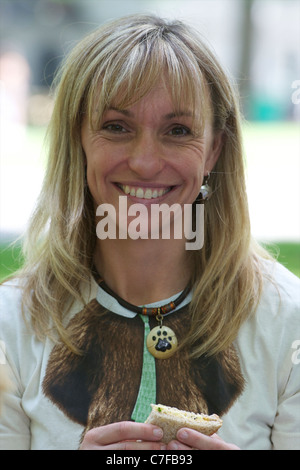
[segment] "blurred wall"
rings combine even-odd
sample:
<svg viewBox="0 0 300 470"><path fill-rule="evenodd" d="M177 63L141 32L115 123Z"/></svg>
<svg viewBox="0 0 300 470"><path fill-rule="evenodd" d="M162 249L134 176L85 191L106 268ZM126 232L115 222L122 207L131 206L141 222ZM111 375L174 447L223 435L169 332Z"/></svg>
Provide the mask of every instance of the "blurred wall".
<svg viewBox="0 0 300 470"><path fill-rule="evenodd" d="M208 40L220 58L223 64L238 81L241 91L246 118L260 120L299 119L299 109L294 107L290 98L292 93L292 83L300 78L300 56L299 52L300 32L300 0L184 0L97 0L0 0L0 55L10 52L21 54L28 63L31 71L30 86L31 94L41 93L50 86L56 69L65 53L84 35L106 20L128 14L139 12L154 12L170 18L177 18L185 20L196 26ZM34 120L35 114L28 116ZM33 100L32 108L37 104Z"/></svg>

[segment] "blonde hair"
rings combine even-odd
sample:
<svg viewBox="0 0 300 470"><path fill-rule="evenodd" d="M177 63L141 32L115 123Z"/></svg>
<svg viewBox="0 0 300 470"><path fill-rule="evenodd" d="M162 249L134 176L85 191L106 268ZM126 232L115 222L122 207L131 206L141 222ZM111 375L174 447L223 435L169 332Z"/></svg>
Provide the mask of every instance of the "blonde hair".
<svg viewBox="0 0 300 470"><path fill-rule="evenodd" d="M134 15L105 24L78 44L64 63L58 76L55 106L48 132L49 150L49 162L41 194L30 224L24 249L26 262L20 274L24 281L23 307L28 309L33 327L39 336L48 335L51 324L62 340L72 349L64 323L65 315L75 299L83 303L82 286L90 285L94 249L96 240L95 211L90 193L85 183L84 155L81 143L81 129L83 117L87 116L92 125L97 127L106 108L117 101L118 106L124 108L145 96L161 77L163 69L167 77L175 108L187 102L205 118L210 107L213 114L213 125L215 132L222 131L224 135L223 150L209 180L214 192L205 209L205 240L203 249L194 253L194 269L193 280L195 292L191 307L191 330L187 341L194 346L193 355L216 354L231 344L236 336L240 326L254 309L261 287L258 258L252 246L246 194L239 108L235 92L215 57L194 30L178 21L168 22L151 15ZM98 114L95 120L95 108Z"/></svg>

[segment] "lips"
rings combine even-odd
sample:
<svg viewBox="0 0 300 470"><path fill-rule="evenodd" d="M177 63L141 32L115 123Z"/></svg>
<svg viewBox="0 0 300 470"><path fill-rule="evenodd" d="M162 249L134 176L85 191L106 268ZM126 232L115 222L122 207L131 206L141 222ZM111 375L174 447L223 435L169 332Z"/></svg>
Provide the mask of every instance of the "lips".
<svg viewBox="0 0 300 470"><path fill-rule="evenodd" d="M162 196L168 192L174 187L172 186L164 188L151 188L134 186L118 184L118 186L125 194L136 197L140 199L154 199L158 198Z"/></svg>

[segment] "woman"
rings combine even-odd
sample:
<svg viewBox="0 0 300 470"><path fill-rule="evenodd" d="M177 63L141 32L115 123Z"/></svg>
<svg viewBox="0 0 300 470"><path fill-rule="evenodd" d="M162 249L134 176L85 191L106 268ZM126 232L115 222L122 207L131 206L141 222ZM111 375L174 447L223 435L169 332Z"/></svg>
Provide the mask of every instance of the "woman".
<svg viewBox="0 0 300 470"><path fill-rule="evenodd" d="M25 248L26 262L17 279L1 287L1 340L5 343L7 360L15 385L15 392L8 396L1 420L1 441L4 448L59 449L262 449L297 448L299 444L299 366L292 359L292 345L300 337L298 316L299 280L269 258L251 239L245 187L239 111L235 92L214 56L194 31L180 22L168 23L154 16L131 16L106 24L77 45L61 69L54 110L49 130L49 163L41 195L29 228ZM189 429L180 430L175 441L163 445L161 429L144 423L153 402L196 412L216 413L222 416L223 425L217 436L208 437ZM204 241L201 249L186 249L187 236L175 234L176 212L168 212L169 236L162 236L166 220L154 219L152 211L155 207L176 208L184 215L187 207L193 214L193 233L204 231ZM204 202L204 221L198 210Z"/></svg>

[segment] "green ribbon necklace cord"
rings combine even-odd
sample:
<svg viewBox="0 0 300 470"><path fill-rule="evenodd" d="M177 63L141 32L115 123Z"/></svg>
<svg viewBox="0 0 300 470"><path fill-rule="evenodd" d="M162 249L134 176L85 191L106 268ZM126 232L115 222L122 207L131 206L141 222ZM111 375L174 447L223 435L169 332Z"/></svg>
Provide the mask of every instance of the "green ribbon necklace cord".
<svg viewBox="0 0 300 470"><path fill-rule="evenodd" d="M150 331L149 320L149 316L139 315L144 323L144 343L143 358L142 373L139 391L135 406L131 417L133 421L140 422L145 422L151 411L151 403L156 404L156 374L155 359L148 351L146 343L147 337Z"/></svg>

